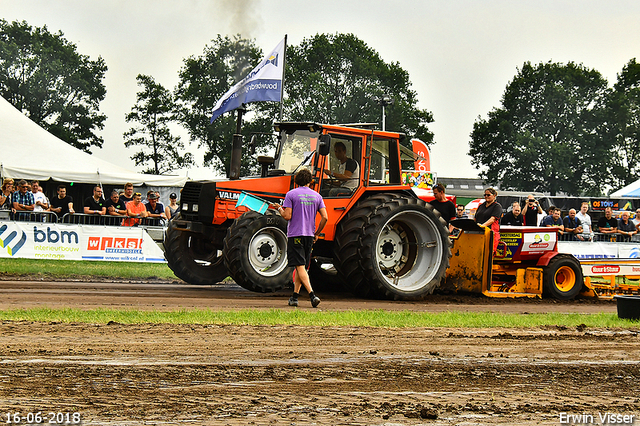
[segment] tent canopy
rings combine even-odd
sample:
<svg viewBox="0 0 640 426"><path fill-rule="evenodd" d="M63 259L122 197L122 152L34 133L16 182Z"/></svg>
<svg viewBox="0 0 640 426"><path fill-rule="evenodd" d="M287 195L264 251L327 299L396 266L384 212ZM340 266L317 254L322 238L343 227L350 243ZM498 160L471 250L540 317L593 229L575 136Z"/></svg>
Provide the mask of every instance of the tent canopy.
<svg viewBox="0 0 640 426"><path fill-rule="evenodd" d="M51 179L62 182L66 182L121 185L130 181L136 186L141 185L167 187L183 187L187 177L177 176L162 176L137 173L77 149L51 134L32 121L2 97L0 97L0 173L2 177L21 178L29 180L35 179L45 181Z"/></svg>
<svg viewBox="0 0 640 426"><path fill-rule="evenodd" d="M640 180L632 183L614 192L609 195L611 197L640 197Z"/></svg>

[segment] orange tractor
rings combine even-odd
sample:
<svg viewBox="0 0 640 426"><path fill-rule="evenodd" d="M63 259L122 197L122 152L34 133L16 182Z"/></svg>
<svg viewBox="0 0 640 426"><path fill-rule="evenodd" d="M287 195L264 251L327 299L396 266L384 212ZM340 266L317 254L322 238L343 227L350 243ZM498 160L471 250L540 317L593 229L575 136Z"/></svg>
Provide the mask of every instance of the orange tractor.
<svg viewBox="0 0 640 426"><path fill-rule="evenodd" d="M270 202L281 203L286 193L294 187L293 176L301 168L308 168L314 177L312 188L323 196L329 217L327 225L313 249L310 273L314 287L342 287L361 297L397 299L421 299L439 287L444 290L480 293L490 297L541 297L545 295L561 299L570 299L581 293L586 294L591 290L590 281L585 284L580 263L573 255L558 253L556 232L547 228L521 227L501 230L502 238L497 253L493 253L492 232L470 220L452 221L461 232L451 237L445 222L429 203L433 195L418 196L402 178L403 162L408 169L416 159L416 154L402 145L403 134L352 127L310 123L286 122L273 125L279 137L275 157L257 157L262 167L260 176L238 177L241 143L235 143L230 174L237 178L202 182L188 181L181 193L179 216L170 222L165 238L165 255L169 266L177 276L191 284L214 284L229 276L242 287L256 292L274 292L291 285L293 269L287 266L286 246L287 221L274 211L268 209L263 215L236 204L240 195L247 193ZM349 186L332 178L324 170L338 171L340 161L330 153L337 142L345 146L347 155L358 163L358 172ZM241 135L234 135L234 142L241 141Z"/></svg>
<svg viewBox="0 0 640 426"><path fill-rule="evenodd" d="M229 276L242 287L256 292L273 292L289 286L292 280L292 269L287 266L286 245L287 222L277 212L269 210L263 215L236 204L238 197L245 192L271 202L282 202L287 191L294 187L293 176L301 168L308 168L314 177L312 188L323 196L329 216L329 220L319 241L314 245L310 273L314 286L338 281L357 296L398 299L420 298L433 292L445 276L451 254L451 243L446 224L428 202L418 197L402 180L402 165L405 161L413 163L416 158L413 152L401 145L403 134L352 127L308 123L286 122L273 125L279 137L275 157L257 157L262 169L259 176L204 182L187 182L181 193L179 216L170 222L165 238L165 255L169 266L177 276L192 284L214 284ZM339 141L346 147L347 155L358 163L360 174L352 176L353 184L345 185L322 172L326 169L337 172L341 162L330 153ZM231 176L237 166L238 150L232 156Z"/></svg>

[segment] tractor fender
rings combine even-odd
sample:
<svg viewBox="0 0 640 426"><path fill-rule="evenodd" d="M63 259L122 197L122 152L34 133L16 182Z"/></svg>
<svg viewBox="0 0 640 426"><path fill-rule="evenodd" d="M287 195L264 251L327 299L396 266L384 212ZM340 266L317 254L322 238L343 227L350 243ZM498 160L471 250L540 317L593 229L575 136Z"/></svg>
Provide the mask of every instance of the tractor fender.
<svg viewBox="0 0 640 426"><path fill-rule="evenodd" d="M538 260L536 264L536 266L548 266L549 262L554 258L559 255L565 255L565 254L557 252L558 251L551 251L553 252L548 252L541 256Z"/></svg>

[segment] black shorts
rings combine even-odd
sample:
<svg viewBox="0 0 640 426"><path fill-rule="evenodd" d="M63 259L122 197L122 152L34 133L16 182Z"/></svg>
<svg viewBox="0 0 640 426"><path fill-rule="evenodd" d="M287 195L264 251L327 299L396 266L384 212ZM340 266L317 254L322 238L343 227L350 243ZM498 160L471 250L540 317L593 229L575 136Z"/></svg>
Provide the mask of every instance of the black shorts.
<svg viewBox="0 0 640 426"><path fill-rule="evenodd" d="M297 237L289 237L287 247L288 267L304 265L308 269L310 264L312 247L313 247L314 237L306 236L301 236Z"/></svg>

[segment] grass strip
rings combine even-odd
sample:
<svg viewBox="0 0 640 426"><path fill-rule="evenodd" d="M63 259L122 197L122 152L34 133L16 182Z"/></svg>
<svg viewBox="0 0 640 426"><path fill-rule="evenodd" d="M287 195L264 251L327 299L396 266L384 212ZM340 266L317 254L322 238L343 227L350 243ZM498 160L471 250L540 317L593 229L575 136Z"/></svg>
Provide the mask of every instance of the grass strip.
<svg viewBox="0 0 640 426"><path fill-rule="evenodd" d="M640 329L640 322L620 319L613 313L579 314L568 313L510 314L490 312L455 312L427 313L423 312L370 310L358 311L313 311L272 309L268 310L257 310L253 309L230 311L220 311L205 309L195 309L175 311L153 311L98 309L89 310L71 309L32 308L26 309L0 311L0 320L13 321L54 322L104 324L111 322L127 324L197 324L269 326L278 325L383 327L393 328L414 327L442 327L495 328L502 327L521 328L545 326L573 327L584 326L598 328L625 328Z"/></svg>
<svg viewBox="0 0 640 426"><path fill-rule="evenodd" d="M140 263L126 262L92 261L55 260L45 259L0 258L0 273L14 275L33 275L79 277L86 276L109 278L141 279L151 279L155 278L168 279L177 279L167 265L163 263Z"/></svg>

